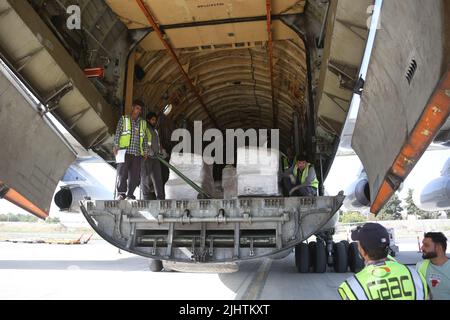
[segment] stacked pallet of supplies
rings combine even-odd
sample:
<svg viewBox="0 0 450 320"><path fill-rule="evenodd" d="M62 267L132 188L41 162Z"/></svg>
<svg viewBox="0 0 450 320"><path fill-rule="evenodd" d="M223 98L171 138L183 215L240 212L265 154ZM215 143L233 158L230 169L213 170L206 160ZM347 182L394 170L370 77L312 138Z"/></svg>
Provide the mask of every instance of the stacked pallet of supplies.
<svg viewBox="0 0 450 320"><path fill-rule="evenodd" d="M276 196L280 195L280 190L278 181L279 165L279 154L278 150L261 147L243 147L237 149L237 192L238 196Z"/></svg>
<svg viewBox="0 0 450 320"><path fill-rule="evenodd" d="M229 199L236 198L237 196L237 183L236 168L230 165L227 165L222 171L222 181L223 195L223 199Z"/></svg>
<svg viewBox="0 0 450 320"><path fill-rule="evenodd" d="M205 163L201 155L190 153L171 153L170 164L208 193L215 198L216 194L212 170L212 166ZM165 185L165 189L166 199L186 200L197 199L198 197L198 192L187 183L174 172L170 169L169 178Z"/></svg>

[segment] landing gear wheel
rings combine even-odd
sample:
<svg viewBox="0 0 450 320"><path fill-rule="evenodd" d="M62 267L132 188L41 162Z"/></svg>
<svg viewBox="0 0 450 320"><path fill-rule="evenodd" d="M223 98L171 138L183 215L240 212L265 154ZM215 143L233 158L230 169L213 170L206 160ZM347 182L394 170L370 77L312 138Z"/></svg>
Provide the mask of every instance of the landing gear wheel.
<svg viewBox="0 0 450 320"><path fill-rule="evenodd" d="M359 272L360 271L364 268L364 262L362 258L361 258L358 250L358 246L357 242L351 242L349 246L348 258L350 270L355 273Z"/></svg>
<svg viewBox="0 0 450 320"><path fill-rule="evenodd" d="M335 244L334 249L334 268L335 272L339 273L343 273L347 271L348 267L348 262L347 253L345 249L345 244L341 242L339 242Z"/></svg>
<svg viewBox="0 0 450 320"><path fill-rule="evenodd" d="M162 271L163 267L162 261L160 260L153 259L149 259L149 267L150 271L154 272L158 272Z"/></svg>
<svg viewBox="0 0 450 320"><path fill-rule="evenodd" d="M313 269L314 267L315 257L316 253L316 249L317 245L315 241L313 241L308 243L309 255L309 265L310 269Z"/></svg>
<svg viewBox="0 0 450 320"><path fill-rule="evenodd" d="M349 242L346 240L341 240L343 241L339 241L344 244L347 255L348 255L349 249Z"/></svg>
<svg viewBox="0 0 450 320"><path fill-rule="evenodd" d="M295 250L295 262L297 269L299 273L308 273L309 271L309 249L308 244L304 243L300 243L299 245L296 245Z"/></svg>
<svg viewBox="0 0 450 320"><path fill-rule="evenodd" d="M326 272L327 265L327 261L326 250L324 242L320 240L316 242L314 257L313 266L313 268L315 273L322 273Z"/></svg>

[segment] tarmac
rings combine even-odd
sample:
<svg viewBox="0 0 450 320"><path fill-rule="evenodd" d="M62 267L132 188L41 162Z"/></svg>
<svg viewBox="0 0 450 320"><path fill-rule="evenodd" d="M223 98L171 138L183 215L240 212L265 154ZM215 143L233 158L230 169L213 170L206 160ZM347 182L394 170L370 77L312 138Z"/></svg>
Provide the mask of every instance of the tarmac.
<svg viewBox="0 0 450 320"><path fill-rule="evenodd" d="M351 273L336 273L330 268L326 273L320 274L311 273L301 274L297 272L294 261L294 253L281 260L264 259L239 263L239 271L232 273L195 273L162 271L157 273L149 271L148 259L122 251L102 240L91 240L88 244L73 245L38 243L22 243L0 242L0 300L27 299L57 300L76 299L108 299L183 300L282 300L286 299L317 300L339 300L337 288ZM399 262L413 265L421 259L421 254L417 252L417 241L410 239L398 244L401 251L396 257Z"/></svg>

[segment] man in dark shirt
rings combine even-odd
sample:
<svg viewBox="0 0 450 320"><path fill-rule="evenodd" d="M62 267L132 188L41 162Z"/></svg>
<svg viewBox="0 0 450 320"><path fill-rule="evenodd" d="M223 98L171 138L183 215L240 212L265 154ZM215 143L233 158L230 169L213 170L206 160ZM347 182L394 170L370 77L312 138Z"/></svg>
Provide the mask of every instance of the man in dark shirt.
<svg viewBox="0 0 450 320"><path fill-rule="evenodd" d="M114 142L113 152L116 156L119 149L126 149L125 162L117 164L118 177L118 183L117 187L119 200L130 199L135 199L134 192L140 181L141 159L147 157L148 151L148 144L146 132L147 126L146 121L140 118L144 104L142 101L136 100L133 103L131 115L121 117L117 126Z"/></svg>
<svg viewBox="0 0 450 320"><path fill-rule="evenodd" d="M146 117L147 125L147 136L149 157L142 163L141 182L141 187L144 200L152 200L151 183L153 183L154 191L156 195L156 199L161 200L165 200L164 188L162 178L160 161L156 157L157 154L163 154L166 152L161 147L158 130L156 130L157 116L154 112L149 112Z"/></svg>

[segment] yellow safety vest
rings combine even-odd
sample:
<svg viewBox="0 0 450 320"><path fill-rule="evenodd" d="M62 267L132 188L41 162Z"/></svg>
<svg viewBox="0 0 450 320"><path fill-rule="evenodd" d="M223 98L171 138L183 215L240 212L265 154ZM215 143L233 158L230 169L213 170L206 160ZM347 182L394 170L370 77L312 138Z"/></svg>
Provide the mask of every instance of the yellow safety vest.
<svg viewBox="0 0 450 320"><path fill-rule="evenodd" d="M309 169L311 165L310 163L307 163L302 173L302 175L300 183L303 184L306 180L307 176L308 178ZM311 187L313 187L317 189L319 185L319 182L316 177L311 183ZM295 178L297 178L298 174L298 167L296 166L294 166L293 173Z"/></svg>
<svg viewBox="0 0 450 320"><path fill-rule="evenodd" d="M369 265L355 275L349 278L339 286L338 291L343 300L425 300L428 295L428 289L424 278L415 270L391 260L387 260L383 263L375 265Z"/></svg>
<svg viewBox="0 0 450 320"><path fill-rule="evenodd" d="M151 147L152 141L152 134L149 128L147 126L146 129L146 133L149 147L150 145ZM157 131L158 140L158 144L160 147L160 141L158 132ZM156 129L155 130L156 132Z"/></svg>
<svg viewBox="0 0 450 320"><path fill-rule="evenodd" d="M282 161L283 163L283 170L286 170L290 168L288 158L284 156L283 157ZM297 161L297 157L294 157L293 161L293 165L295 165Z"/></svg>
<svg viewBox="0 0 450 320"><path fill-rule="evenodd" d="M151 144L152 138L152 134L149 128L147 126L146 131L146 133L149 147Z"/></svg>
<svg viewBox="0 0 450 320"><path fill-rule="evenodd" d="M131 118L128 116L122 116L122 130L119 141L119 148L121 149L125 149L129 147L131 142L131 131L132 127L131 122ZM139 135L140 139L140 147L141 155L144 155L144 151L143 144L144 136L147 129L146 121L141 119L140 122L140 131Z"/></svg>
<svg viewBox="0 0 450 320"><path fill-rule="evenodd" d="M419 266L418 272L426 279L426 273L430 263L430 261L431 260L427 259L423 261L422 261L420 265Z"/></svg>

